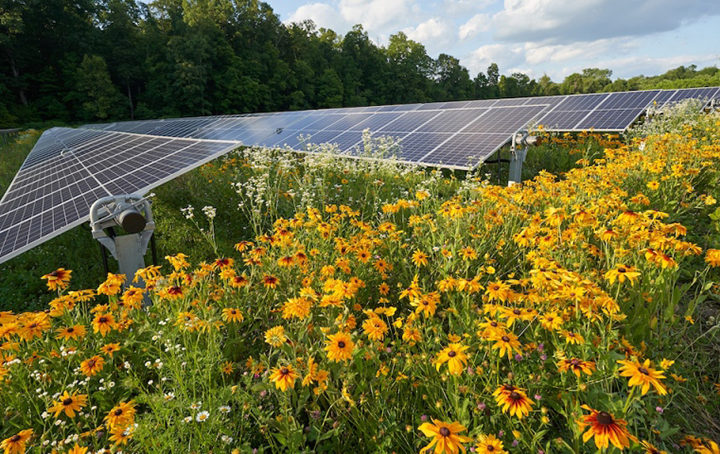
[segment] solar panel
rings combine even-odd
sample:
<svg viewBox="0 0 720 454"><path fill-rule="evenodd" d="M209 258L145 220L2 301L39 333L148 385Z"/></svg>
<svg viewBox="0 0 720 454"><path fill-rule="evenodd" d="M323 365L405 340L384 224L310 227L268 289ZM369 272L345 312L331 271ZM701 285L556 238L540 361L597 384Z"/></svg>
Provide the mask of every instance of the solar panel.
<svg viewBox="0 0 720 454"><path fill-rule="evenodd" d="M83 129L54 128L46 132L23 164L0 202L0 263L5 261L87 220L90 207L96 200L104 196L131 193L141 194L237 147L238 143L139 135L128 133Z"/></svg>

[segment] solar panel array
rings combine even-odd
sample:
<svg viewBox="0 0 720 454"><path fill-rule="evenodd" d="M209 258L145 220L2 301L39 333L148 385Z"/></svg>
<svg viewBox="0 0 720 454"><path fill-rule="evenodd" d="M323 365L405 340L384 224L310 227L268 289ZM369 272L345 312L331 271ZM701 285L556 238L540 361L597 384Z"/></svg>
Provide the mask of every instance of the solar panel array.
<svg viewBox="0 0 720 454"><path fill-rule="evenodd" d="M364 130L368 129L376 135L389 136L399 140L399 161L469 170L486 159L507 143L515 132L532 124L544 126L546 130L575 131L590 129L622 132L651 106L662 106L688 98L720 99L720 87L677 90L655 90L613 93L379 106L305 111L139 121L86 125L78 129L52 128L41 136L0 202L0 263L85 221L95 200L105 196L132 193L143 194L151 189L241 145L288 147L300 151L308 151L308 144L334 143L347 156L361 156Z"/></svg>

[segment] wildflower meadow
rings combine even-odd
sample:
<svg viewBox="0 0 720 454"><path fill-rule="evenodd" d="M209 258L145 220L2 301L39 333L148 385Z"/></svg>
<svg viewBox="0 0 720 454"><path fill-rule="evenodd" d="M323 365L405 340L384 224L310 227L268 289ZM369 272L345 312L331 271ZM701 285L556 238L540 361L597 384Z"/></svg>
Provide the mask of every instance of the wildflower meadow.
<svg viewBox="0 0 720 454"><path fill-rule="evenodd" d="M54 297L45 311L0 313L0 449L7 453L168 452L397 452L474 453L720 452L720 119L718 114L695 114L680 109L664 112L623 138L589 133L559 136L539 132L543 143L529 154L569 162L567 170L541 173L517 186L496 185L486 167L465 176L410 166L388 159L397 144L385 139L366 138L366 159L354 160L335 155L330 147L303 156L279 150L245 149L212 166L236 209L227 213L210 206L183 206L182 214L215 254L211 260L179 250L132 276L110 274L94 288L76 288L71 268L37 270ZM215 228L219 220L245 223L247 236L233 240L234 250L224 250Z"/></svg>

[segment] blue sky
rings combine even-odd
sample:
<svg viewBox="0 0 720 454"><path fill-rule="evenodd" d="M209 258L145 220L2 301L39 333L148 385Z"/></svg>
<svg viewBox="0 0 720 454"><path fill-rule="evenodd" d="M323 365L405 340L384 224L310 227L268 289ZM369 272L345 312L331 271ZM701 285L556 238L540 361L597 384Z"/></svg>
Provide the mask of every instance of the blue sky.
<svg viewBox="0 0 720 454"><path fill-rule="evenodd" d="M369 0L266 0L285 23L311 18L320 27L328 27L343 35L356 23L361 23L376 43L385 45L390 35L402 30L415 40L423 43L432 58L443 52L455 56L470 70L471 76L486 69L489 63L496 62L505 75L519 70L535 78L547 74L557 81L586 67L610 68L614 77L629 77L640 74L653 75L681 65L720 66L720 0Z"/></svg>

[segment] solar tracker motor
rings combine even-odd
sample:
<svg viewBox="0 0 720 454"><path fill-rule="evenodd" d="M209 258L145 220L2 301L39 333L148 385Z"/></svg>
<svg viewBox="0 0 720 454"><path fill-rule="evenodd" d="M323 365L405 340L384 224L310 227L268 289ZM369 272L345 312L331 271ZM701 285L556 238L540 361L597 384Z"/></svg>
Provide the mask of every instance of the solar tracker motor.
<svg viewBox="0 0 720 454"><path fill-rule="evenodd" d="M508 185L509 186L520 183L522 179L522 166L527 154L528 147L537 143L538 139L536 136L531 136L528 131L524 130L512 135L511 156Z"/></svg>
<svg viewBox="0 0 720 454"><path fill-rule="evenodd" d="M124 274L126 278L125 285L129 285L138 270L145 267L144 256L146 252L155 227L153 220L150 202L141 196L133 195L108 196L97 200L90 209L90 222L93 238L97 239L111 254L118 262L120 274ZM121 227L126 232L122 235L115 235L114 232L116 227ZM143 286L143 281L137 284Z"/></svg>

